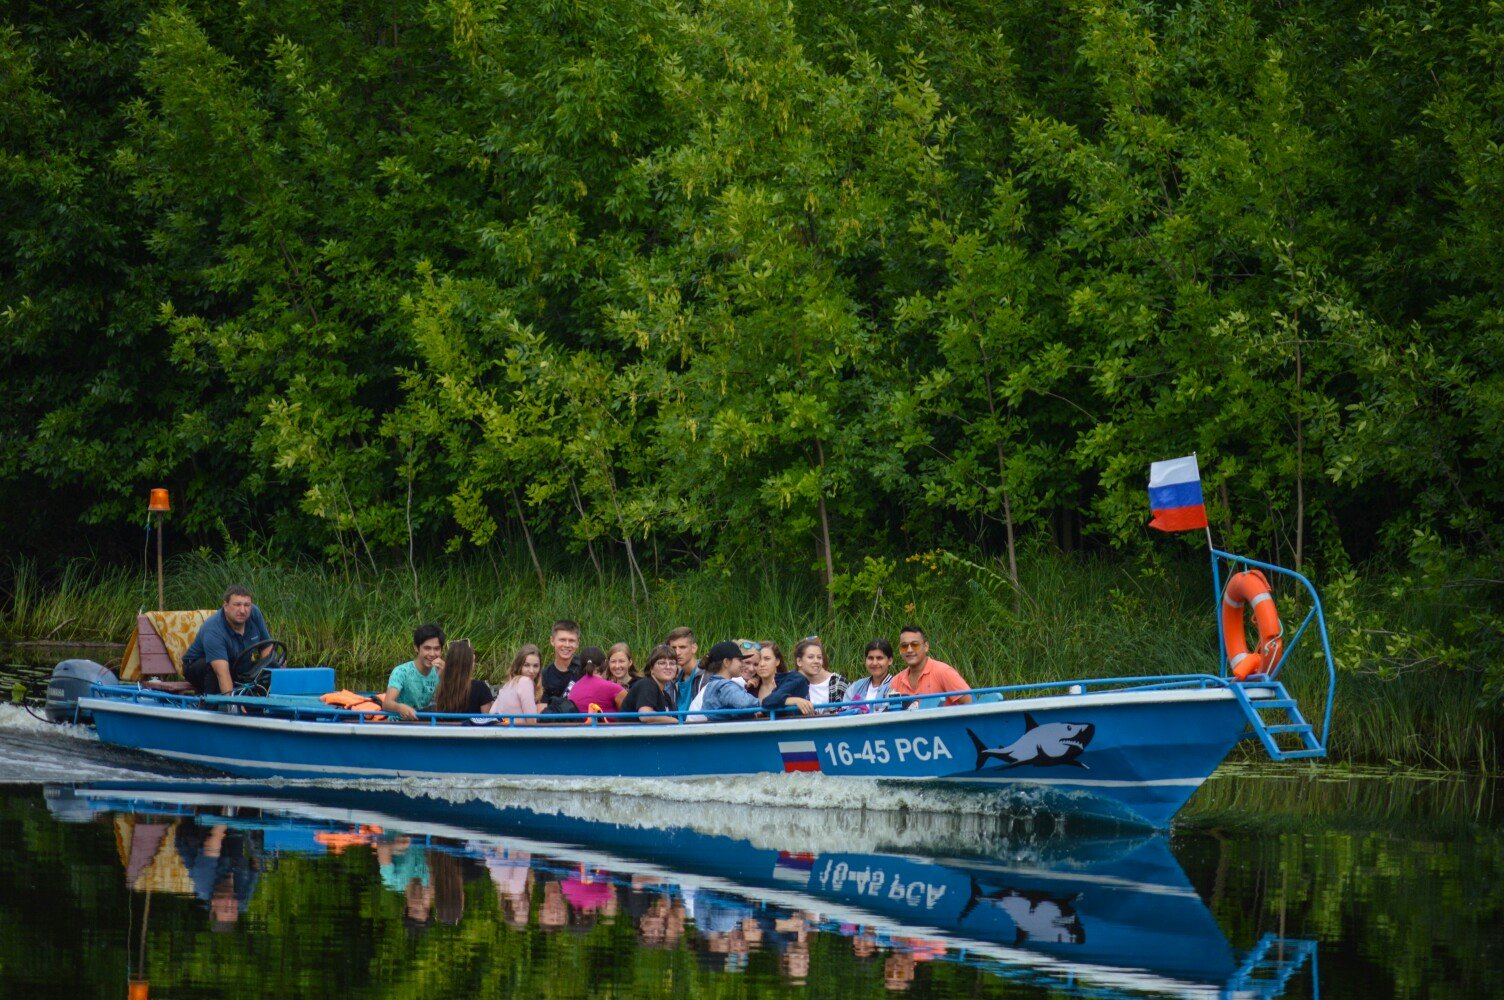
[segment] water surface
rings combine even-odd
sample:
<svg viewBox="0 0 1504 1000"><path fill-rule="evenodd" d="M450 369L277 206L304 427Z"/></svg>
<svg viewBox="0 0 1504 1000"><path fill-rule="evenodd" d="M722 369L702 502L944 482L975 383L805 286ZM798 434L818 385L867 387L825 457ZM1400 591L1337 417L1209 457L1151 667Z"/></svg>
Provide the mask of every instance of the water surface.
<svg viewBox="0 0 1504 1000"><path fill-rule="evenodd" d="M0 729L0 995L124 995L131 980L149 982L152 996L831 996L1216 996L1498 996L1503 842L1495 785L1453 777L1348 774L1329 767L1230 768L1203 788L1170 836L1076 828L1071 821L955 799L819 795L782 807L776 793L741 781L607 796L590 787L260 784L214 778L99 745L85 729L46 726L5 705Z"/></svg>

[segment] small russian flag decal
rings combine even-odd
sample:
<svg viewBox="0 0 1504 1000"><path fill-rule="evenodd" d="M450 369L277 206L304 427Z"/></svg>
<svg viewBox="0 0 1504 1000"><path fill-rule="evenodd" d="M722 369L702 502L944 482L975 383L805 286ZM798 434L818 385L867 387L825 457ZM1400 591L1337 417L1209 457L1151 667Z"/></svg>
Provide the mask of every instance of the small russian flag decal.
<svg viewBox="0 0 1504 1000"><path fill-rule="evenodd" d="M807 883L815 861L815 855L810 853L800 853L780 851L773 872L773 877L781 880L802 883Z"/></svg>
<svg viewBox="0 0 1504 1000"><path fill-rule="evenodd" d="M804 771L817 772L821 770L814 741L794 741L792 742L779 742L778 746L783 762L783 768L786 773Z"/></svg>

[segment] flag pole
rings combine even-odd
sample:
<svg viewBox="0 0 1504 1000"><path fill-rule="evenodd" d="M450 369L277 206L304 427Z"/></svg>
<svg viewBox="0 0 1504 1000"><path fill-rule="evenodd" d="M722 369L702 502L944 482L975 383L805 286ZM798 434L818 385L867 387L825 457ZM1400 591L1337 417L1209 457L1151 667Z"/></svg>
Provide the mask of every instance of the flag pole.
<svg viewBox="0 0 1504 1000"><path fill-rule="evenodd" d="M1217 622L1218 640L1219 674L1223 677L1227 677L1226 646L1221 611L1222 590L1218 560L1208 517L1204 528L1208 544L1208 556L1210 561L1213 589L1214 617ZM1198 459L1198 475L1199 473L1199 457Z"/></svg>

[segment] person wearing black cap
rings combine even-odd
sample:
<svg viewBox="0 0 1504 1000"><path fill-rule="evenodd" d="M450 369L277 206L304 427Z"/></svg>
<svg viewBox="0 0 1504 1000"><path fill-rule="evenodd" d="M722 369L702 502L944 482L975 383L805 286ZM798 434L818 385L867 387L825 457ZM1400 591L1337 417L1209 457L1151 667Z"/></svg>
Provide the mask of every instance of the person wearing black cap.
<svg viewBox="0 0 1504 1000"><path fill-rule="evenodd" d="M707 711L726 709L748 709L760 707L761 701L732 678L740 674L743 653L736 642L724 641L718 643L711 649L705 669L709 676L697 700L698 704L690 706L694 710ZM692 715L686 721L704 721L709 717L702 715ZM723 721L736 716L717 716L714 721Z"/></svg>

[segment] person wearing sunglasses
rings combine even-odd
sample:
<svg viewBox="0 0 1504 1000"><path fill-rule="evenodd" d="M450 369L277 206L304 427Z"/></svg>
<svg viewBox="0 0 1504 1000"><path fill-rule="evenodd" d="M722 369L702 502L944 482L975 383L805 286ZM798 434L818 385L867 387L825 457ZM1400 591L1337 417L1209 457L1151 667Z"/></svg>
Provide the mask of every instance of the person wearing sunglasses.
<svg viewBox="0 0 1504 1000"><path fill-rule="evenodd" d="M734 672L733 677L739 676L744 688L756 682L756 668L760 658L762 644L756 641L744 639L734 640L740 651L741 659L741 668L739 672Z"/></svg>
<svg viewBox="0 0 1504 1000"><path fill-rule="evenodd" d="M899 654L907 668L894 676L889 686L888 696L945 694L944 705L968 704L972 701L969 684L952 666L929 657L929 644L923 631L918 625L904 625L900 633ZM916 704L926 708L934 705L934 698L904 706L911 709Z"/></svg>

